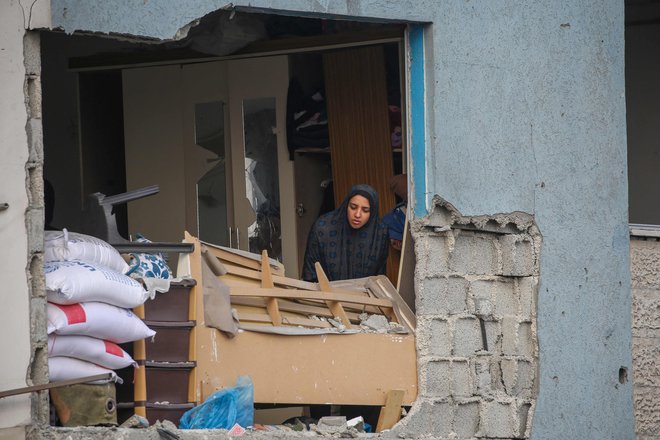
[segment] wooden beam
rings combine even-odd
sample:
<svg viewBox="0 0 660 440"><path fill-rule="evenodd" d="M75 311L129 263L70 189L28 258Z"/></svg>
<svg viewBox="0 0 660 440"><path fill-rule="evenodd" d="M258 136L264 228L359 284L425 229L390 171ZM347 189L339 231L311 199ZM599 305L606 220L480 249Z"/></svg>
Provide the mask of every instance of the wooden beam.
<svg viewBox="0 0 660 440"><path fill-rule="evenodd" d="M333 326L326 321L316 320L307 318L303 318L287 316L282 316L282 324L285 324L295 326L300 326L322 328L332 328ZM252 313L245 313L238 311L239 321L264 322L270 323L271 319L266 314Z"/></svg>
<svg viewBox="0 0 660 440"><path fill-rule="evenodd" d="M259 259L254 259L236 252L234 252L230 249L226 248L222 248L205 242L203 244L207 247L208 251L222 261L227 261L235 264L239 266L246 267L257 271L261 270L261 263ZM269 264L273 273L282 276L284 275L284 270L283 266L270 262Z"/></svg>
<svg viewBox="0 0 660 440"><path fill-rule="evenodd" d="M252 297L301 299L308 300L337 301L344 303L367 305L392 308L392 301L385 299L374 298L331 292L309 291L290 289L272 288L268 289L255 287L230 287L230 295L233 297Z"/></svg>
<svg viewBox="0 0 660 440"><path fill-rule="evenodd" d="M274 288L267 251L263 249L261 259L261 271L262 275L261 282L261 288ZM282 319L276 298L271 297L266 299L266 305L268 313L274 326L278 326L282 325Z"/></svg>
<svg viewBox="0 0 660 440"><path fill-rule="evenodd" d="M284 300L279 300L279 306L281 311L297 313L305 315L313 315L325 317L334 317L331 311L326 307L317 306L305 304ZM265 302L264 298L235 297L231 299L233 305L241 305L257 307L265 307ZM352 322L360 322L359 314L357 313L347 312L347 316L351 319Z"/></svg>
<svg viewBox="0 0 660 440"><path fill-rule="evenodd" d="M338 317L345 326L349 329L353 328L349 319L342 305L339 301L335 300L327 300L326 303L328 307L334 316ZM319 262L315 262L315 266L318 282L320 290L324 292L331 293L331 288L328 279L321 266Z"/></svg>
<svg viewBox="0 0 660 440"><path fill-rule="evenodd" d="M385 405L381 409L376 429L377 433L387 429L391 429L400 419L401 415L401 410L404 394L404 390L391 390L387 393Z"/></svg>

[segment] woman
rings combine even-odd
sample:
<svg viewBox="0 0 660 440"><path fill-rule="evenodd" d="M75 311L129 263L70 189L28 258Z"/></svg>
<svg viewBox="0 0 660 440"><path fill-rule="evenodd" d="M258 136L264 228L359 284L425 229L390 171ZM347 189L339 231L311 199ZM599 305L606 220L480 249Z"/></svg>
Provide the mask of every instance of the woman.
<svg viewBox="0 0 660 440"><path fill-rule="evenodd" d="M376 192L370 185L362 184L353 187L339 208L321 216L315 223L309 234L303 268L303 280L318 282L314 263L319 262L330 281L366 277L385 273L389 242L387 227L380 222L378 211L378 197Z"/></svg>

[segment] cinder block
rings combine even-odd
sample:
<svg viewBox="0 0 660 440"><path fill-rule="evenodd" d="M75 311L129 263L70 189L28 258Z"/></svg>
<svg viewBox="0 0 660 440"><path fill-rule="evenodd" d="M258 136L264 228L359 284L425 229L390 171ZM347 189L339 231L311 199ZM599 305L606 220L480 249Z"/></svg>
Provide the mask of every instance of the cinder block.
<svg viewBox="0 0 660 440"><path fill-rule="evenodd" d="M455 273L463 275L492 275L497 274L499 265L498 254L496 243L495 234L461 231L455 234L455 241L453 250L449 253L449 269Z"/></svg>
<svg viewBox="0 0 660 440"><path fill-rule="evenodd" d="M530 399L536 396L536 389L535 385L536 377L536 367L534 363L524 360L516 361L517 365L516 382L512 390L512 395L519 398Z"/></svg>
<svg viewBox="0 0 660 440"><path fill-rule="evenodd" d="M453 337L453 350L452 352L454 356L463 356L465 357L474 356L476 352L483 350L483 345L479 321L477 318L470 317L468 318L459 318L454 322Z"/></svg>
<svg viewBox="0 0 660 440"><path fill-rule="evenodd" d="M450 360L431 360L424 365L420 363L420 382L419 386L420 392L424 397L441 398L445 398L449 396L451 392L450 385L451 381Z"/></svg>
<svg viewBox="0 0 660 440"><path fill-rule="evenodd" d="M470 293L474 307L469 311L479 316L491 316L494 310L493 299L492 295L493 291L493 280L475 280L470 283Z"/></svg>
<svg viewBox="0 0 660 440"><path fill-rule="evenodd" d="M535 353L535 345L534 336L532 330L532 324L529 322L520 322L518 326L517 347L517 354L521 356L528 357L532 357Z"/></svg>
<svg viewBox="0 0 660 440"><path fill-rule="evenodd" d="M656 436L660 431L660 395L658 387L637 387L636 385L634 395L634 403L636 427L639 440L643 435ZM653 436L648 439L656 440Z"/></svg>
<svg viewBox="0 0 660 440"><path fill-rule="evenodd" d="M491 367L491 363L493 362L493 355L478 355L471 364L472 365L477 395L488 396L493 394Z"/></svg>
<svg viewBox="0 0 660 440"><path fill-rule="evenodd" d="M468 361L459 361L455 360L451 362L451 375L452 379L451 384L451 392L454 397L469 397L474 395L475 393L474 379L472 378L471 371Z"/></svg>
<svg viewBox="0 0 660 440"><path fill-rule="evenodd" d="M28 148L29 154L28 161L39 163L43 163L44 158L43 137L42 120L31 116L28 120L26 127L28 143Z"/></svg>
<svg viewBox="0 0 660 440"><path fill-rule="evenodd" d="M422 278L442 276L449 273L448 263L449 257L449 246L447 237L443 236L427 235L422 235L415 239L415 250L418 262L416 269Z"/></svg>
<svg viewBox="0 0 660 440"><path fill-rule="evenodd" d="M535 318L537 313L538 282L537 277L522 277L517 279L516 287L520 303L520 317L524 320L531 320Z"/></svg>
<svg viewBox="0 0 660 440"><path fill-rule="evenodd" d="M453 426L453 430L457 435L459 439L467 439L475 437L479 426L479 402L475 401L469 401L471 402L457 403L455 407L455 416Z"/></svg>
<svg viewBox="0 0 660 440"><path fill-rule="evenodd" d="M498 354L502 354L502 334L501 325L500 321L496 320L491 320L489 321L484 321L486 332L488 351L492 353Z"/></svg>
<svg viewBox="0 0 660 440"><path fill-rule="evenodd" d="M390 438L419 438L423 437L442 438L446 438L451 431L451 422L453 418L453 404L449 402L441 400L418 398L416 405L413 406L410 412L397 426L394 430L381 434L381 437Z"/></svg>
<svg viewBox="0 0 660 440"><path fill-rule="evenodd" d="M26 223L28 231L28 252L31 254L43 252L44 228L44 208L28 208L26 212Z"/></svg>
<svg viewBox="0 0 660 440"><path fill-rule="evenodd" d="M48 321L47 316L47 307L46 305L47 301L44 295L41 297L34 297L30 299L30 317L31 337L35 347L40 345L46 347L47 352L47 325Z"/></svg>
<svg viewBox="0 0 660 440"><path fill-rule="evenodd" d="M429 336L428 355L435 356L446 357L451 355L451 337L448 323L446 320L436 319L431 320L429 328L430 332Z"/></svg>
<svg viewBox="0 0 660 440"><path fill-rule="evenodd" d="M513 316L504 316L501 323L502 335L502 353L505 355L517 355L518 353L517 347L518 331L518 322L517 317Z"/></svg>
<svg viewBox="0 0 660 440"><path fill-rule="evenodd" d="M480 420L480 429L476 436L482 438L512 438L517 437L519 426L514 417L514 409L510 402L495 401L485 401L481 403Z"/></svg>
<svg viewBox="0 0 660 440"><path fill-rule="evenodd" d="M46 298L45 277L43 273L43 267L44 261L42 253L33 253L30 258L30 267L29 272L31 291L30 293L33 298L39 297L40 298Z"/></svg>
<svg viewBox="0 0 660 440"><path fill-rule="evenodd" d="M500 280L493 282L492 286L493 290L493 295L494 313L499 316L512 315L517 315L519 312L519 300L515 290L515 284L514 279L508 279L506 280Z"/></svg>
<svg viewBox="0 0 660 440"><path fill-rule="evenodd" d="M505 276L530 276L535 274L536 262L533 243L530 236L524 235L503 235L499 240L502 258L502 267L501 274Z"/></svg>
<svg viewBox="0 0 660 440"><path fill-rule="evenodd" d="M527 402L518 402L517 407L516 413L516 417L518 424L518 429L517 438L528 438L531 434L530 430L531 426L531 419L530 415L531 403Z"/></svg>
<svg viewBox="0 0 660 440"><path fill-rule="evenodd" d="M633 288L632 291L632 326L634 330L651 328L652 329L660 329L660 314L656 311L660 309L660 288L649 289Z"/></svg>
<svg viewBox="0 0 660 440"><path fill-rule="evenodd" d="M423 280L418 291L417 311L418 315L439 315L446 316L465 312L467 308L467 303L468 281L460 277L436 277Z"/></svg>
<svg viewBox="0 0 660 440"><path fill-rule="evenodd" d="M515 359L502 359L500 362L500 367L502 376L502 380L504 387L505 392L509 395L513 395L513 390L516 383L517 373L517 363Z"/></svg>
<svg viewBox="0 0 660 440"><path fill-rule="evenodd" d="M645 338L633 337L633 370L635 386L645 386L658 387L659 392L660 390L660 338ZM658 399L660 403L660 392Z"/></svg>

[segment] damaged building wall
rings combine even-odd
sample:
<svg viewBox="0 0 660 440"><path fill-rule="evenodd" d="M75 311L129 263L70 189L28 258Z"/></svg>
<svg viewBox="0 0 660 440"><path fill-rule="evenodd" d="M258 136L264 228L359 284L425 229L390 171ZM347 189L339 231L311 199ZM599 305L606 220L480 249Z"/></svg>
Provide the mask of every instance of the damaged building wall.
<svg viewBox="0 0 660 440"><path fill-rule="evenodd" d="M522 211L532 215L544 238L540 254L534 254L539 273L509 277L490 267L493 258L504 262L504 246L536 250L537 235L529 229L503 234L489 230L440 232L425 229L416 245L419 264L417 292L419 302L443 298L440 282L457 283L447 293L465 292L465 314L445 311L440 304L425 315L419 383L426 388L410 418L424 427L420 435L438 435L460 427L461 433L510 438L531 432L531 438L633 438L632 382L620 381L620 371L631 368L631 339L623 55L623 3L615 0L577 2L532 0L523 7L510 0L467 2L463 0L403 2L375 0L353 1L254 0L232 2L236 5L282 9L301 12L431 22L426 28L426 172L426 195L441 194L466 215ZM111 32L171 39L179 28L226 3L219 1L140 2L51 0L53 25L66 29ZM538 324L523 319L522 309L500 314L494 303L490 316L480 292L505 296L513 283L513 293L534 292L529 284L538 276ZM463 350L479 348L478 315L482 315L488 341L495 343L501 331L502 354L467 353ZM442 253L448 246L452 235L454 254L464 267L442 266L454 258ZM532 427L523 414L533 409ZM538 337L538 365L535 360L535 330ZM446 408L447 402L457 403L455 414ZM422 163L412 163L413 172L419 172ZM449 367L456 380L443 373ZM516 241L527 233L530 241ZM520 348L520 341L532 343Z"/></svg>
<svg viewBox="0 0 660 440"><path fill-rule="evenodd" d="M436 197L434 210L428 218L415 222L412 228L418 262L415 273L417 320L419 395L415 406L401 424L400 430L407 435L423 435L431 432L438 438L529 438L538 391L537 295L541 237L530 215L522 213L476 218L462 217L448 202Z"/></svg>
<svg viewBox="0 0 660 440"><path fill-rule="evenodd" d="M660 308L660 239L632 235L630 244L631 252L632 302L633 366L634 394L637 440L660 440L660 316L658 312Z"/></svg>
<svg viewBox="0 0 660 440"><path fill-rule="evenodd" d="M25 32L28 27L49 25L50 10L45 3L35 6L30 10L15 2L1 2L0 7L0 101L0 137L1 141L0 178L0 276L2 293L0 351L3 355L0 390L19 388L47 381L45 325L45 290L43 286L43 261L42 257L44 214L42 177L43 156L41 124L39 35ZM48 413L45 392L32 395L27 394L0 399L0 437L21 438L24 427L37 420L45 422Z"/></svg>

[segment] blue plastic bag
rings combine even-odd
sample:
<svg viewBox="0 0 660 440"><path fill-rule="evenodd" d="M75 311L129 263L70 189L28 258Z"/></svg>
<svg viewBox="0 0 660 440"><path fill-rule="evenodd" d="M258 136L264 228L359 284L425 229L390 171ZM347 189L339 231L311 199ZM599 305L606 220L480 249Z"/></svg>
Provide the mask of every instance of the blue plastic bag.
<svg viewBox="0 0 660 440"><path fill-rule="evenodd" d="M253 425L254 411L253 385L250 376L240 376L237 380L236 386L232 388L226 388L216 392L210 396L201 404L184 413L179 422L179 429L231 429L236 423L245 428Z"/></svg>

